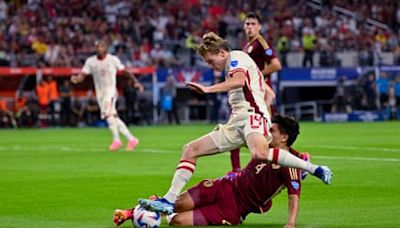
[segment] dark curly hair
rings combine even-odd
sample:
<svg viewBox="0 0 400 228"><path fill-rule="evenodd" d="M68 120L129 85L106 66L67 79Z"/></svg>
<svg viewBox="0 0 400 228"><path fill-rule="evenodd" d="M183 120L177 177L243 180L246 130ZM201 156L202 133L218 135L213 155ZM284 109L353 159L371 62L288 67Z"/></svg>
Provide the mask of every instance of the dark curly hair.
<svg viewBox="0 0 400 228"><path fill-rule="evenodd" d="M297 120L292 116L289 116L277 114L272 118L272 123L274 123L278 124L278 127L280 131L281 132L288 135L287 145L290 146L294 143L299 133L300 133L299 128L299 124Z"/></svg>

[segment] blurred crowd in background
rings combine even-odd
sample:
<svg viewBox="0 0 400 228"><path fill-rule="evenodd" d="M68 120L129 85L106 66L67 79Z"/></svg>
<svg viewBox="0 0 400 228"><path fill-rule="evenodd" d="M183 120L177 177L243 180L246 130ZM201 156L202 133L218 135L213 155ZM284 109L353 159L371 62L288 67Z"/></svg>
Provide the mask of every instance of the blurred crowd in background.
<svg viewBox="0 0 400 228"><path fill-rule="evenodd" d="M60 66L80 66L85 58L93 52L93 44L97 38L107 36L112 45L110 50L117 54L127 66L143 66L156 64L162 66L192 66L200 63L192 50L194 44L206 31L213 31L229 40L233 49L240 49L245 38L242 27L245 13L251 11L259 13L263 19L262 34L275 45L284 66L286 65L286 54L292 52L303 52L307 50L318 50L321 55L320 65L335 65L340 64L334 54L343 51L358 51L360 65L373 65L373 53L388 52L395 52L395 65L400 63L399 31L400 27L400 2L391 0L376 1L372 0L286 0L276 1L254 0L222 0L218 1L206 0L36 0L16 0L12 1L0 0L0 64L14 66L32 66L37 65ZM367 20L371 20L378 26L372 26Z"/></svg>
<svg viewBox="0 0 400 228"><path fill-rule="evenodd" d="M94 44L97 39L106 37L111 45L109 51L119 57L124 65L128 67L156 66L161 67L187 67L204 65L192 48L206 31L214 31L228 40L233 49L241 49L245 38L243 30L243 21L247 12L256 12L262 16L262 33L274 46L284 67L288 65L286 56L291 53L319 53L319 66L341 66L337 53L348 51L357 52L359 66L380 65L380 52L392 52L394 57L393 63L400 66L400 2L391 0L297 0L266 1L262 0L222 0L218 1L206 0L26 0L0 0L0 66L20 67L18 66L81 67L85 59L94 53ZM48 77L34 85L34 92L25 96L19 96L11 102L0 97L0 126L5 127L30 126L80 126L102 124L99 120L99 111L94 94L89 90L82 99L75 99L68 78L54 78ZM335 94L330 101L332 112L350 112L355 109L360 110L388 110L394 118L400 105L400 76L389 77L383 73L378 75L371 73L364 76L349 86L345 77L339 79ZM151 124L153 104L147 93L138 95L130 81L121 89L120 114L128 124ZM219 117L228 114L226 103L222 96L216 95L196 100L190 104L194 107L210 107L208 111L194 109L195 118L206 116L213 122L217 122ZM182 118L177 112L184 104L177 102L164 108L162 99L157 110L165 121L179 123ZM172 81L161 92L176 96L176 87ZM302 62L303 66L315 66L312 56L304 55Z"/></svg>

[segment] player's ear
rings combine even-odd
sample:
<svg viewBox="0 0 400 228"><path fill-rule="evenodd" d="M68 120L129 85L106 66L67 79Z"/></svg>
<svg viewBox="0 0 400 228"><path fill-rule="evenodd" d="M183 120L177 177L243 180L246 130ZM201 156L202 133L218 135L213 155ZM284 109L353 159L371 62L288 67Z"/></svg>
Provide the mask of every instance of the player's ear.
<svg viewBox="0 0 400 228"><path fill-rule="evenodd" d="M221 57L225 58L227 54L227 52L222 49L220 49L219 53Z"/></svg>
<svg viewBox="0 0 400 228"><path fill-rule="evenodd" d="M282 143L283 141L286 145L289 138L289 135L287 134L282 134L282 139L281 137Z"/></svg>

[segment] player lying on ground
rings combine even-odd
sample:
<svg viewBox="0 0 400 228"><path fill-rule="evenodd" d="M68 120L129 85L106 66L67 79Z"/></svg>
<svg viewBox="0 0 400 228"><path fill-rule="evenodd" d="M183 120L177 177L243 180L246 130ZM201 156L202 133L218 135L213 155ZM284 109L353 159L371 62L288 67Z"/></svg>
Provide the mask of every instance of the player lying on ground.
<svg viewBox="0 0 400 228"><path fill-rule="evenodd" d="M276 164L252 158L247 165L237 176L226 177L212 180L204 180L179 196L175 204L175 212L167 217L170 225L191 226L221 225L226 224L233 225L240 224L246 217L250 213L263 213L269 210L272 205L272 198L284 188L288 188L289 202L288 220L285 228L291 228L295 227L299 201L299 197L301 190L301 184L300 169L282 167ZM272 120L271 134L273 135L270 145L275 150L282 149L287 150L295 141L299 132L299 126L297 121L292 117L277 115ZM126 220L132 218L132 209L128 210L121 210L117 209L114 213L114 221L117 225L121 224Z"/></svg>
<svg viewBox="0 0 400 228"><path fill-rule="evenodd" d="M118 150L122 145L120 138L119 133L123 134L128 139L126 150L130 151L134 149L139 142L139 140L131 134L124 122L119 117L116 108L117 94L118 96L116 80L117 72L121 71L123 75L131 77L135 82L136 87L141 91L143 91L143 87L133 75L126 70L117 56L107 53L107 44L105 40L100 40L95 43L97 54L88 58L85 63L80 74L71 76L71 81L75 84L83 81L86 76L92 75L96 92L96 96L101 113L101 118L106 120L113 137L113 140L109 147L110 151Z"/></svg>
<svg viewBox="0 0 400 228"><path fill-rule="evenodd" d="M271 119L265 103L265 96L271 95L272 91L266 84L261 73L253 60L243 51L230 51L228 42L214 33L209 33L203 36L202 43L196 48L206 63L216 71L226 71L226 81L210 86L204 86L198 83L188 82L186 86L195 91L201 93L209 93L228 92L228 99L233 113L226 124L220 124L211 132L185 145L180 161L176 170L169 190L162 198L155 200L139 199L140 205L148 210L170 214L174 212L174 203L186 184L191 178L196 167L196 162L199 157L232 150L245 145L249 148L252 158L275 163L283 166L303 169L321 179L324 183L329 184L332 176L328 167L318 166L302 160L283 149L274 150L269 148L269 144L272 139L272 135L269 131L271 126Z"/></svg>

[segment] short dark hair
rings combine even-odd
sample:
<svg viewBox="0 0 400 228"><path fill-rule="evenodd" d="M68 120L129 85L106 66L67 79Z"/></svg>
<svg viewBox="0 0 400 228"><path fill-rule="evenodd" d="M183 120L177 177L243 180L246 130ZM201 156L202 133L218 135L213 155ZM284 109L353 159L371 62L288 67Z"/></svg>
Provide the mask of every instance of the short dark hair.
<svg viewBox="0 0 400 228"><path fill-rule="evenodd" d="M261 23L261 16L258 14L254 12L250 12L246 14L246 19L250 18L255 19L259 22L257 23Z"/></svg>
<svg viewBox="0 0 400 228"><path fill-rule="evenodd" d="M294 118L296 117L277 114L272 118L272 123L273 123L277 124L280 131L281 132L288 135L287 145L290 146L294 143L299 133L299 122Z"/></svg>

